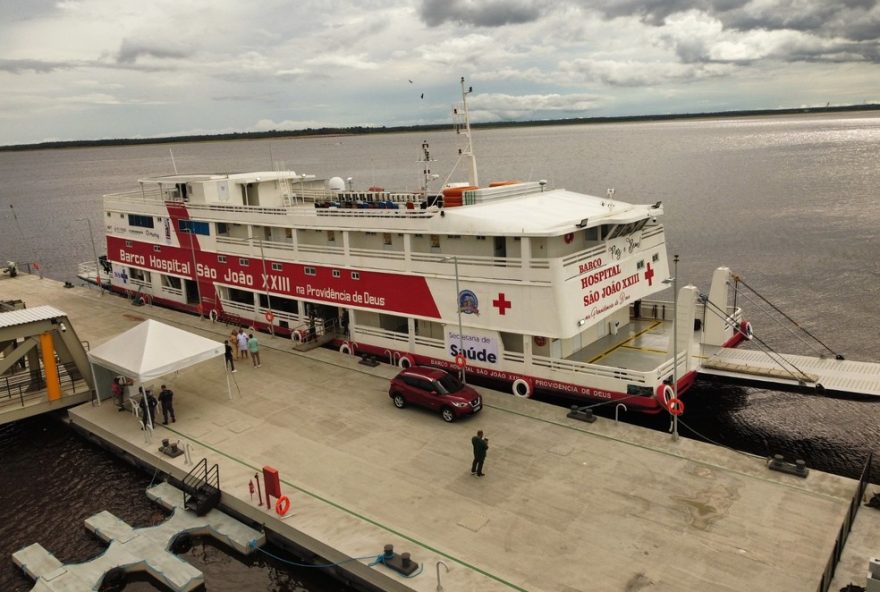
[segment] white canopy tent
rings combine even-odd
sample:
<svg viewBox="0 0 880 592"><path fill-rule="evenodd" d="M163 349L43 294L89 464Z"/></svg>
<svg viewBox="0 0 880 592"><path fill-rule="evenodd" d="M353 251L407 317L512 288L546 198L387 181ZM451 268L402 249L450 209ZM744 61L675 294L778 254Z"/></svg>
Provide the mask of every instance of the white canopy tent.
<svg viewBox="0 0 880 592"><path fill-rule="evenodd" d="M211 340L151 319L145 321L88 352L88 357L91 364L97 391L99 382L95 368L100 367L129 378L138 386L148 381L157 379L168 374L225 354L224 343ZM230 399L232 398L229 382L227 377L227 387ZM98 391L98 403L102 400Z"/></svg>

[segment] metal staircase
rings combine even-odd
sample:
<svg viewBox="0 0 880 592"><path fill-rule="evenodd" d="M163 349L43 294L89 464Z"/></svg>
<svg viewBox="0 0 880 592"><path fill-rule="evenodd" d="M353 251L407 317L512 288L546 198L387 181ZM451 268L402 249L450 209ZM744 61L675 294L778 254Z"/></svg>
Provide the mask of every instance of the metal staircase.
<svg viewBox="0 0 880 592"><path fill-rule="evenodd" d="M221 495L219 477L219 466L215 464L209 468L205 457L186 475L182 482L184 504L185 508L194 512L198 516L203 516L220 503Z"/></svg>

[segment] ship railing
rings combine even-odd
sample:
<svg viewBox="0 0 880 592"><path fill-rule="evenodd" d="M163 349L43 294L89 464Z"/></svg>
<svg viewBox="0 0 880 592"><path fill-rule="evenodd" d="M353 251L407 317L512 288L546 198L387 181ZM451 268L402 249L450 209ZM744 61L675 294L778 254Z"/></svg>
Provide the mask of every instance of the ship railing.
<svg viewBox="0 0 880 592"><path fill-rule="evenodd" d="M258 309L258 317L265 319L265 315L271 311L275 318L273 322L279 323L284 322L288 323L289 328L301 322L299 315L285 311L273 309L272 308L260 306ZM281 297L270 297L269 302L271 303L273 299Z"/></svg>
<svg viewBox="0 0 880 592"><path fill-rule="evenodd" d="M519 352L507 351L505 350L502 354L502 359L509 362L521 363L525 363L525 357L523 353Z"/></svg>
<svg viewBox="0 0 880 592"><path fill-rule="evenodd" d="M548 368L552 370L559 370L630 381L636 383L643 384L647 383L646 374L613 367L603 366L581 362L533 355L532 360L533 365Z"/></svg>
<svg viewBox="0 0 880 592"><path fill-rule="evenodd" d="M459 266L469 265L473 266L492 267L517 268L522 267L522 258L504 257L474 256L461 255L457 257L457 262ZM449 254L434 253L412 252L411 259L416 262L447 263L450 267L455 264Z"/></svg>
<svg viewBox="0 0 880 592"><path fill-rule="evenodd" d="M604 243L592 248L574 253L570 255L563 257L561 261L562 266L566 267L584 262L597 256L602 255L606 252L607 247Z"/></svg>
<svg viewBox="0 0 880 592"><path fill-rule="evenodd" d="M176 288L165 285L160 286L160 291L166 294L177 296L182 296L184 291L180 288Z"/></svg>
<svg viewBox="0 0 880 592"><path fill-rule="evenodd" d="M424 336L416 335L414 339L415 344L422 346L441 350L445 349L445 345L443 340Z"/></svg>
<svg viewBox="0 0 880 592"><path fill-rule="evenodd" d="M360 335L376 337L401 342L407 342L409 338L407 333L402 333L371 327L366 327L361 325L355 328L354 335L356 336Z"/></svg>
<svg viewBox="0 0 880 592"><path fill-rule="evenodd" d="M320 217L339 217L378 218L429 218L434 216L439 212L434 210L412 209L408 209L400 207L387 208L383 209L379 208L360 209L328 207L315 209L315 213Z"/></svg>
<svg viewBox="0 0 880 592"><path fill-rule="evenodd" d="M325 254L331 254L340 255L344 254L344 248L340 246L318 245L300 243L297 248L302 253Z"/></svg>
<svg viewBox="0 0 880 592"><path fill-rule="evenodd" d="M253 304L246 304L231 300L220 298L224 311L229 312L235 311L240 316L244 318L255 318L256 314Z"/></svg>
<svg viewBox="0 0 880 592"><path fill-rule="evenodd" d="M203 204L188 202L186 208L190 211L222 212L229 213L256 214L263 214L277 216L286 216L288 213L288 207L257 206L236 204Z"/></svg>
<svg viewBox="0 0 880 592"><path fill-rule="evenodd" d="M403 260L406 254L402 251L367 249L357 248L350 248L349 252L352 257L357 257L361 256L373 259Z"/></svg>

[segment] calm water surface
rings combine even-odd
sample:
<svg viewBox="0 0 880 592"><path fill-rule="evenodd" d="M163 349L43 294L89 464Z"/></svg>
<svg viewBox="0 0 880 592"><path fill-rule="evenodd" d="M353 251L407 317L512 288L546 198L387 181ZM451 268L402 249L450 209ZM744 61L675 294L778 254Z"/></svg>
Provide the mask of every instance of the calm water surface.
<svg viewBox="0 0 880 592"><path fill-rule="evenodd" d="M618 199L639 203L663 201L669 254L680 253L679 282L707 288L713 268L725 264L815 335L851 359L880 360L875 344L880 318L880 232L880 166L880 117L875 113L843 114L480 130L474 135L482 182L507 179L548 180L550 185L600 195L613 186ZM14 569L9 555L20 547L39 541L63 561L81 561L101 552L102 546L85 532L83 519L105 508L137 526L160 518L143 493L151 478L84 442L49 419L36 419L0 430L0 590L30 590L30 582ZM48 277L74 280L76 263L93 257L85 217L91 219L99 247L102 243L101 194L135 189L137 178L174 173L167 145L0 153L0 260L40 261ZM687 410L680 432L687 437L701 437L759 455L778 453L807 460L808 466L848 476L857 476L869 450L879 450L880 404L744 387L700 383L686 396ZM273 169L272 161L284 161L291 170L323 176L353 177L354 187L419 188L419 147L424 138L431 143L435 171L444 176L453 164L455 135L449 132L368 136L180 144L172 146L180 172L233 172ZM331 581L318 579L308 570L288 570L278 563L242 562L211 546L198 546L185 557L206 573L209 591L265 590L318 592L344 590ZM740 301L759 336L784 352L813 354L749 302ZM669 428L663 418L628 418L658 430ZM126 590L154 590L149 582L135 582Z"/></svg>

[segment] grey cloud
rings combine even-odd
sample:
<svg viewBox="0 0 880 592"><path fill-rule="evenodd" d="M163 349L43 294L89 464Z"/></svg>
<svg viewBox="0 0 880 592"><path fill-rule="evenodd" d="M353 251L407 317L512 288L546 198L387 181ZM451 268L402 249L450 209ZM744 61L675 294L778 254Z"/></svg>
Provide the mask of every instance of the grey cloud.
<svg viewBox="0 0 880 592"><path fill-rule="evenodd" d="M75 68L78 64L61 62L54 62L31 59L0 59L0 71L5 71L14 74L19 74L25 71L32 71L36 73L47 73L59 70Z"/></svg>
<svg viewBox="0 0 880 592"><path fill-rule="evenodd" d="M184 58L192 55L192 51L178 47L164 46L157 43L146 43L134 41L126 39L123 42L116 59L119 64L134 64L141 56L149 56L162 59L171 59Z"/></svg>
<svg viewBox="0 0 880 592"><path fill-rule="evenodd" d="M544 9L544 2L537 0L491 0L487 1L477 0L423 0L419 12L422 19L428 26L433 27L449 22L484 27L497 27L510 24L519 24L535 21L540 17Z"/></svg>

